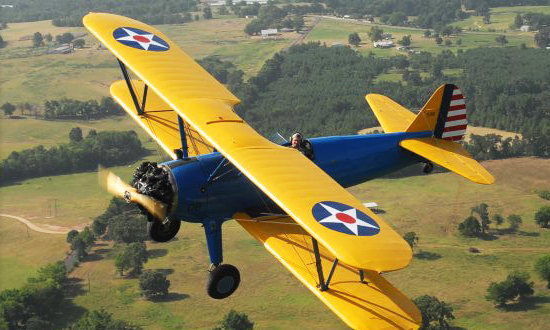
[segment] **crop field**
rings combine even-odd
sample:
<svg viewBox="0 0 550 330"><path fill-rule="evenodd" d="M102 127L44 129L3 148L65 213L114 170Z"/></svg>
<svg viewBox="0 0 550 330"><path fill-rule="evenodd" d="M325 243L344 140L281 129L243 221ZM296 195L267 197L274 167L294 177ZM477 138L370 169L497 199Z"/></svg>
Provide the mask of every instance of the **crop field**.
<svg viewBox="0 0 550 330"><path fill-rule="evenodd" d="M498 35L505 34L508 41L507 46L520 46L523 42L529 47L534 47L533 32L524 33L514 32L503 33L481 32L464 32L460 34L449 37L453 44L450 46L443 45L439 46L435 43L434 38L428 38L424 37L424 30L415 28L388 26L365 23L348 20L327 18L323 18L315 27L307 37L306 41L317 41L325 43L329 46L335 43L340 43L347 44L349 33L358 32L362 42L356 49L360 52L365 54L371 52L382 57L396 55L405 53L394 48L384 49L374 48L368 36L368 32L372 26L378 26L383 29L385 33L391 33L395 44L406 35L411 35L411 49L419 51L426 51L434 53L438 53L445 49L447 49L455 52L459 49L468 50L466 49L481 47L500 47L495 39ZM462 41L460 46L455 43L460 39Z"/></svg>
<svg viewBox="0 0 550 330"><path fill-rule="evenodd" d="M98 49L99 42L86 32L85 28L64 28L54 27L49 20L26 23L14 23L1 33L8 46L0 51L0 58L2 65L0 105L6 102L16 103L27 102L42 104L45 100L65 97L83 100L96 99L109 94L108 88L112 82L122 78L115 57L104 49ZM243 30L248 20L239 18L220 18L211 20L203 20L181 25L162 25L158 27L194 58L201 58L208 55L216 55L231 61L249 77L257 72L266 60L278 51L290 45L298 37L295 33L286 34L279 40L264 40L256 37L252 38L246 35ZM31 40L19 41L22 36L30 36L36 32L44 34L50 33L54 36L68 31L76 35L84 35L86 47L70 54L45 54L47 47L33 49Z"/></svg>

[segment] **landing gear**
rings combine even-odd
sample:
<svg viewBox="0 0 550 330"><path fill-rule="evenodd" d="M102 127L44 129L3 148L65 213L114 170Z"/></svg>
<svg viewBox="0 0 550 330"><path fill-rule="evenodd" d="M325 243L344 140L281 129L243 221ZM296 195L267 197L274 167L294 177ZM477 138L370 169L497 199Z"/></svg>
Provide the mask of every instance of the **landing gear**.
<svg viewBox="0 0 550 330"><path fill-rule="evenodd" d="M215 299L223 299L229 297L238 287L240 283L240 275L238 270L235 266L228 264L223 264L216 267L210 271L209 278L207 284L207 292L209 296Z"/></svg>
<svg viewBox="0 0 550 330"><path fill-rule="evenodd" d="M175 237L179 230L181 225L181 221L177 220L169 220L167 219L162 222L155 219L155 220L147 222L147 231L149 236L151 240L158 242L166 242L170 240Z"/></svg>
<svg viewBox="0 0 550 330"><path fill-rule="evenodd" d="M432 162L428 161L426 161L424 166L423 168L423 172L426 174L428 174L432 172L434 168L434 166Z"/></svg>

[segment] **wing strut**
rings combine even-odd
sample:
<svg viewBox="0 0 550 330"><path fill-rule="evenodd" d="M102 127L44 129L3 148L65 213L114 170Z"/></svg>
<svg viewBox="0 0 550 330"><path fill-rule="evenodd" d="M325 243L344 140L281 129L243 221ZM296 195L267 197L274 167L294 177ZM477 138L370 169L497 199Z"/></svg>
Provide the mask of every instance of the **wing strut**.
<svg viewBox="0 0 550 330"><path fill-rule="evenodd" d="M126 67L123 62L117 59L126 82L138 115L144 115L145 105L147 94L148 87L146 84L144 87L144 93L141 107L131 82L131 80L127 70Z"/></svg>
<svg viewBox="0 0 550 330"><path fill-rule="evenodd" d="M317 270L319 278L319 283L320 289L321 291L325 291L329 289L329 285L335 270L338 263L338 259L336 257L335 259L332 266L331 270L327 279L325 283L324 277L319 250L318 243L316 239L312 238L312 243L315 257Z"/></svg>
<svg viewBox="0 0 550 330"><path fill-rule="evenodd" d="M182 118L178 115L177 116L178 121L180 136L182 146L183 158L188 158L188 148L186 135L184 122L183 122ZM146 92L147 85L145 85L145 90Z"/></svg>

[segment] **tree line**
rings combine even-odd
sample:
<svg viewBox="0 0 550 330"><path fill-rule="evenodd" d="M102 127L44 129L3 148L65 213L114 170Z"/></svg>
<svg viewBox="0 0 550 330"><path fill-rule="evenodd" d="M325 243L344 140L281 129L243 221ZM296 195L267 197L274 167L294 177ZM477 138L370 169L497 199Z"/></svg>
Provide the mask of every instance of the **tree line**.
<svg viewBox="0 0 550 330"><path fill-rule="evenodd" d="M41 145L30 149L12 152L7 158L0 162L0 181L4 184L18 180L43 176L65 174L83 171L95 170L99 164L106 166L112 166L126 164L141 158L146 152L137 135L134 131L121 132L117 131L107 131L97 132L93 129L83 138L81 129L77 127L72 129L70 133L71 142L52 147L48 149Z"/></svg>
<svg viewBox="0 0 550 330"><path fill-rule="evenodd" d="M144 0L130 0L110 1L106 0L92 1L52 0L35 1L33 0L19 0L14 4L14 8L0 8L0 22L24 22L44 20L53 20L54 25L59 26L82 26L82 17L90 12L109 12L131 17L150 24L170 24L183 23L191 18L190 12L197 10L197 1L193 0L185 1L163 0L152 2Z"/></svg>

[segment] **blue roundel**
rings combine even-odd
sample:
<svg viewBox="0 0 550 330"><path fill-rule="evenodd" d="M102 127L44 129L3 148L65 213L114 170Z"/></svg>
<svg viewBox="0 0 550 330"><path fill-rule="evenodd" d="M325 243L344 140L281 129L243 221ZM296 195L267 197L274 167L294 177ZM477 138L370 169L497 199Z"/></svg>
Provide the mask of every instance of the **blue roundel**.
<svg viewBox="0 0 550 330"><path fill-rule="evenodd" d="M165 51L170 49L169 44L161 38L149 32L140 29L128 27L123 27L116 29L113 33L113 37L119 42L127 46L143 50L152 51Z"/></svg>
<svg viewBox="0 0 550 330"><path fill-rule="evenodd" d="M313 217L322 225L332 230L351 235L362 236L372 236L377 235L380 231L380 227L376 222L376 221L363 212L345 204L331 201L318 202L313 206L312 211Z"/></svg>

